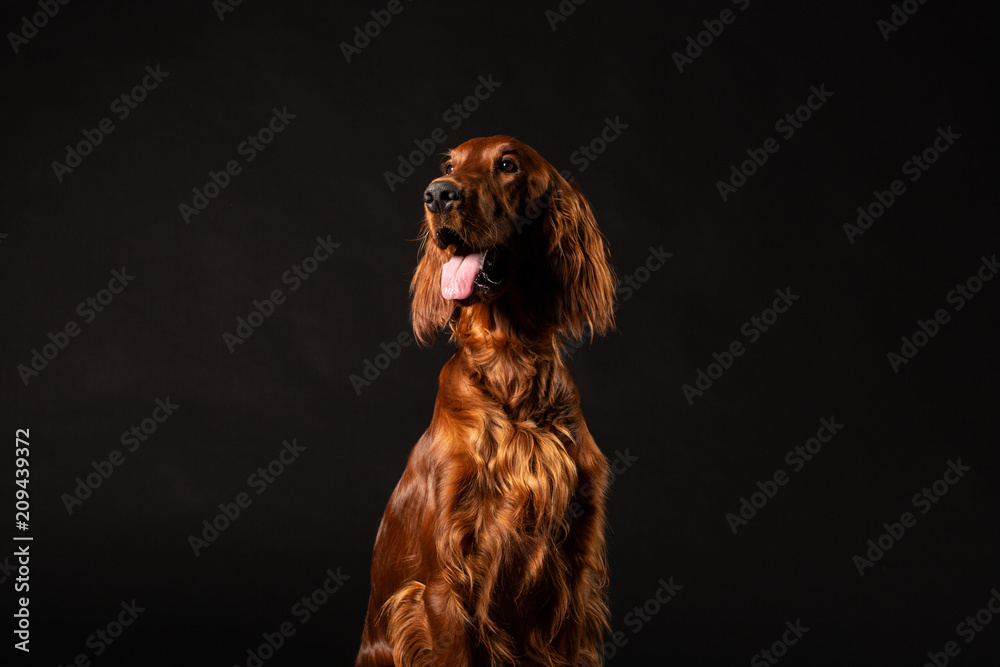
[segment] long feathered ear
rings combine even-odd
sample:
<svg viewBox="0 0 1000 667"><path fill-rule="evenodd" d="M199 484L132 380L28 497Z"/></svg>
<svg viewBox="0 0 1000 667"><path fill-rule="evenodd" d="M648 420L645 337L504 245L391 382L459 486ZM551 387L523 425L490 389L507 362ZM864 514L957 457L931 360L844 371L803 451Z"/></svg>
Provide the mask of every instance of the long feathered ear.
<svg viewBox="0 0 1000 667"><path fill-rule="evenodd" d="M421 239L419 260L410 285L411 303L411 316L414 333L418 343L426 347L433 341L438 331L447 325L451 318L455 306L454 302L444 299L441 292L441 271L443 264L443 256L440 250L430 243L426 230Z"/></svg>
<svg viewBox="0 0 1000 667"><path fill-rule="evenodd" d="M556 286L554 315L559 332L569 338L580 339L587 335L602 334L615 325L613 311L616 282L613 269L610 263L605 240L599 229L589 204L574 185L557 176L558 184L549 211L547 222L549 264L554 274Z"/></svg>

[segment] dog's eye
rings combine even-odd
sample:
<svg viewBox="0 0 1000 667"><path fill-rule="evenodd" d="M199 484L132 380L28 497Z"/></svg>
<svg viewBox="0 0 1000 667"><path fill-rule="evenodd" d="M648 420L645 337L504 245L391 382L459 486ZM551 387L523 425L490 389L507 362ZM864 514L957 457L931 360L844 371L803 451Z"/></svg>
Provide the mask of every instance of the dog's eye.
<svg viewBox="0 0 1000 667"><path fill-rule="evenodd" d="M517 163L512 160L508 158L504 158L499 161L496 168L505 173L514 173L518 171L518 167Z"/></svg>
<svg viewBox="0 0 1000 667"><path fill-rule="evenodd" d="M452 162L448 161L442 165L442 172L447 175L450 175L454 170L454 166Z"/></svg>

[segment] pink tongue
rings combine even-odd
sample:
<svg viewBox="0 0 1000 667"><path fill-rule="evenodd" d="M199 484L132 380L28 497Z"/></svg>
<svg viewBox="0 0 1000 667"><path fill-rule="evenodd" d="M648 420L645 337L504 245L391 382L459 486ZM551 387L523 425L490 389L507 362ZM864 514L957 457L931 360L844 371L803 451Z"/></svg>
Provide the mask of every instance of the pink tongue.
<svg viewBox="0 0 1000 667"><path fill-rule="evenodd" d="M469 255L463 256L457 254L442 267L441 285L442 295L445 299L454 300L459 300L467 298L473 293L474 281L479 272L483 262L483 253L470 253Z"/></svg>

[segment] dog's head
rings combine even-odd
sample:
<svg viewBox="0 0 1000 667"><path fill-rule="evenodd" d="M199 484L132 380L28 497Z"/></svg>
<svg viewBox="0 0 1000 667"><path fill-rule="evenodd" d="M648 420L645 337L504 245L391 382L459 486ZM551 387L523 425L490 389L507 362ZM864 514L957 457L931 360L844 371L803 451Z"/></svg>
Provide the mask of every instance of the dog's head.
<svg viewBox="0 0 1000 667"><path fill-rule="evenodd" d="M413 325L417 339L426 344L452 319L458 309L481 304L500 310L518 328L544 334L556 333L573 338L602 333L612 325L615 281L605 244L589 205L580 192L532 148L508 136L472 139L449 151L441 167L443 175L431 182L424 193L425 217L422 230L422 254L411 284Z"/></svg>

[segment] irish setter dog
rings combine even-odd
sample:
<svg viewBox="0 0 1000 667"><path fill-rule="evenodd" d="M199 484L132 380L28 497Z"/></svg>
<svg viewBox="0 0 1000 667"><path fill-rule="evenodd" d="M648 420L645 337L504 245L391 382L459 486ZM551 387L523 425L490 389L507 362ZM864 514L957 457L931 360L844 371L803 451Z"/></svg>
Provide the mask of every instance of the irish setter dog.
<svg viewBox="0 0 1000 667"><path fill-rule="evenodd" d="M584 196L533 149L508 136L472 139L449 151L440 176L426 188L421 257L411 283L413 329L417 340L426 345L447 325L458 350L442 369L432 422L411 452L408 463L384 513L374 546L370 602L355 667L600 666L603 634L608 629L605 504L610 469L583 420L577 390L562 359L563 341L603 333L612 326L615 279L603 238Z"/></svg>

